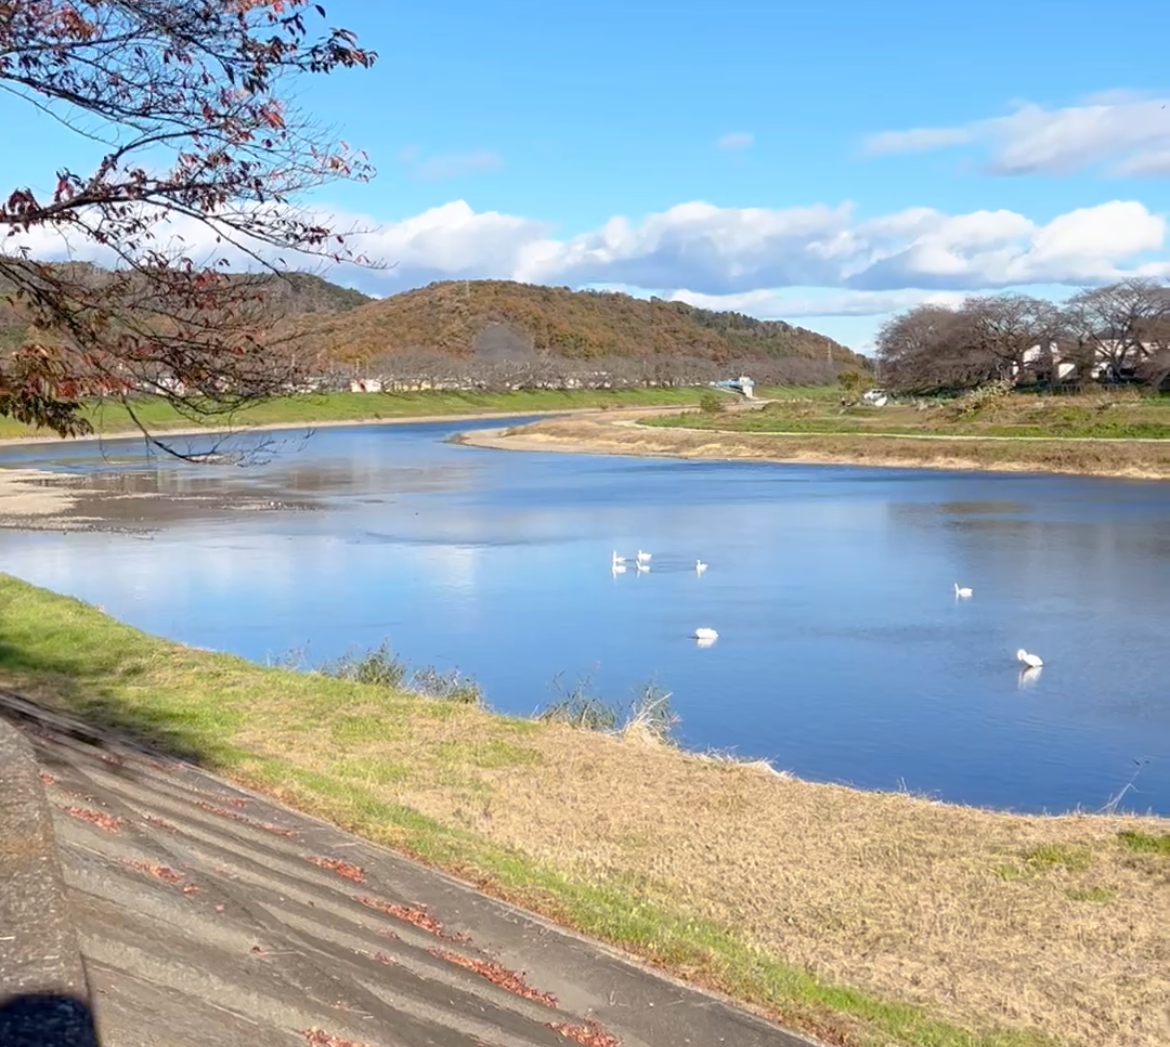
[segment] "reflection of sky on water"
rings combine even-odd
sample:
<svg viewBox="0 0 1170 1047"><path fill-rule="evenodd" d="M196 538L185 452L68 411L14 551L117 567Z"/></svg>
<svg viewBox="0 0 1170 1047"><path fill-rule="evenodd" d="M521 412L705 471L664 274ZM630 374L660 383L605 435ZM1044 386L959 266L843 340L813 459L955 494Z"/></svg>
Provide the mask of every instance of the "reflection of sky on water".
<svg viewBox="0 0 1170 1047"><path fill-rule="evenodd" d="M181 513L148 541L104 534L0 535L0 568L97 603L148 630L262 659L305 647L314 661L384 639L416 663L454 666L478 676L497 707L525 713L548 700L554 676L589 673L604 695L621 699L652 676L674 693L686 743L764 756L803 775L890 789L898 783L958 800L1035 808L1098 807L1130 777L1135 759L1149 759L1126 802L1170 812L1170 486L1054 477L999 476L483 452L440 442L463 424L323 430L294 450L248 469L137 462L138 489L195 490L226 501L243 492L318 507L316 512ZM611 549L630 556L639 546L655 553L649 574L609 572ZM1043 673L1022 675L1014 653L1021 645L1045 657ZM717 628L720 641L705 648L692 638L697 625ZM974 587L971 600L954 599L954 582ZM701 556L711 569L696 576L693 561ZM71 446L74 470L86 459Z"/></svg>

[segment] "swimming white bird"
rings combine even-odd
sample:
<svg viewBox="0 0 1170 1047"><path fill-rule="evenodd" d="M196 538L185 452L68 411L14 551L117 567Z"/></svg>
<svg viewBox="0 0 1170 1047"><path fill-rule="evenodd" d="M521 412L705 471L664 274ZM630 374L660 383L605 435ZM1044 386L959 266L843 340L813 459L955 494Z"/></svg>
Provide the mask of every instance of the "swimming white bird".
<svg viewBox="0 0 1170 1047"><path fill-rule="evenodd" d="M626 557L617 555L616 550L612 552L612 563L616 565L619 564L624 564L626 561Z"/></svg>
<svg viewBox="0 0 1170 1047"><path fill-rule="evenodd" d="M969 587L960 587L958 583L954 583L954 590L956 597L963 598L968 598L972 596L973 590Z"/></svg>
<svg viewBox="0 0 1170 1047"><path fill-rule="evenodd" d="M1044 663L1038 655L1030 653L1021 648L1017 652L1016 656L1018 661L1033 669L1042 667Z"/></svg>
<svg viewBox="0 0 1170 1047"><path fill-rule="evenodd" d="M700 627L695 629L693 636L696 639L702 641L713 641L719 638L716 630L706 627Z"/></svg>
<svg viewBox="0 0 1170 1047"><path fill-rule="evenodd" d="M701 574L706 570L708 565L700 560L696 560L695 568L697 573Z"/></svg>
<svg viewBox="0 0 1170 1047"><path fill-rule="evenodd" d="M651 553L644 552L640 549L638 549L636 557L637 561L641 563L648 563L652 557Z"/></svg>

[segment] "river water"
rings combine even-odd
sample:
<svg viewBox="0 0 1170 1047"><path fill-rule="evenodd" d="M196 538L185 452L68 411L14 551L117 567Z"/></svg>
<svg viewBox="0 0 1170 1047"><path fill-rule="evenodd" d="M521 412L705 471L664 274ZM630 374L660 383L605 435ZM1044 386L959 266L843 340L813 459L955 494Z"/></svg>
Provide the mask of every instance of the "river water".
<svg viewBox="0 0 1170 1047"><path fill-rule="evenodd" d="M159 528L151 539L127 534L0 532L0 570L92 602L148 631L265 661L299 650L311 663L384 640L413 663L474 674L495 708L525 715L555 697L553 682L588 677L601 696L622 702L649 680L671 691L684 745L764 758L805 778L929 794L945 800L1025 810L1098 809L1124 789L1121 808L1170 814L1170 484L1076 478L495 452L444 443L476 422L335 428L279 442L270 457L241 466L194 465L144 456L141 442L29 447L4 452L0 464L72 471L94 492L174 495L171 501L124 497L116 511L122 522ZM653 553L649 573L611 573L611 551L631 556L640 548ZM1014 654L1021 646L1044 657L1040 673L1022 676ZM718 642L702 648L690 637L699 625L718 630ZM954 582L974 588L971 599L955 599Z"/></svg>

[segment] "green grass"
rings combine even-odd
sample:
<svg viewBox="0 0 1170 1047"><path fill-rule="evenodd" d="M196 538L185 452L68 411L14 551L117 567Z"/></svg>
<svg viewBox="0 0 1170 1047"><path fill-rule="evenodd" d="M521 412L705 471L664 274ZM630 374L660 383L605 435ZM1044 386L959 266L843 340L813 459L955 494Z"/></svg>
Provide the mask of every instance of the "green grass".
<svg viewBox="0 0 1170 1047"><path fill-rule="evenodd" d="M979 410L961 413L951 401L922 401L926 409L900 403L884 408L842 407L829 387L814 398L791 390L777 395L777 401L757 411L732 414L681 414L647 418L643 425L741 433L783 433L808 435L932 436L987 437L1006 439L1066 439L1149 440L1170 439L1170 397L1155 397L1087 395L1076 399L1041 399L1021 393Z"/></svg>
<svg viewBox="0 0 1170 1047"><path fill-rule="evenodd" d="M202 420L206 425L240 427L266 425L298 426L325 423L407 419L414 417L506 413L525 414L577 409L685 405L697 404L703 388L671 389L581 390L542 390L495 393L423 392L397 393L338 393L306 394L263 402L229 415L212 416ZM134 412L150 431L155 432L194 427L192 422L165 400L144 397L135 402ZM107 402L89 407L84 414L99 435L138 431L127 410L119 402ZM0 416L0 438L54 435Z"/></svg>
<svg viewBox="0 0 1170 1047"><path fill-rule="evenodd" d="M1170 833L1157 835L1136 831L1123 831L1118 834L1119 841L1128 849L1141 853L1170 857Z"/></svg>
<svg viewBox="0 0 1170 1047"><path fill-rule="evenodd" d="M1106 904L1116 899L1116 892L1109 889L1096 887L1097 888L1070 889L1067 893L1069 900L1099 904Z"/></svg>
<svg viewBox="0 0 1170 1047"><path fill-rule="evenodd" d="M0 680L34 698L81 715L96 726L121 728L241 781L252 783L357 833L474 880L496 895L532 908L697 981L763 1007L778 1018L836 1041L866 1047L1040 1047L1053 1041L1030 1031L973 1031L939 1020L922 1008L826 982L751 945L734 930L694 915L649 903L636 882L620 878L587 880L376 794L377 785L410 780L428 788L457 788L469 803L485 802L491 786L478 775L484 767L535 766L540 754L518 741L555 728L351 680L255 665L238 658L177 646L123 625L87 605L0 575ZM1068 865L1076 856L1038 849L1024 860ZM388 738L395 758L384 758Z"/></svg>
<svg viewBox="0 0 1170 1047"><path fill-rule="evenodd" d="M1091 850L1087 848L1080 848L1059 844L1043 844L1026 850L1022 856L1025 863L1031 868L1038 871L1044 871L1056 868L1062 868L1070 872L1079 872L1088 868L1093 859Z"/></svg>
<svg viewBox="0 0 1170 1047"><path fill-rule="evenodd" d="M998 878L1007 881L1022 880L1058 869L1070 873L1084 872L1093 862L1092 849L1053 843L1048 843L1029 848L1020 853L1018 862L1008 862L997 865L992 871Z"/></svg>

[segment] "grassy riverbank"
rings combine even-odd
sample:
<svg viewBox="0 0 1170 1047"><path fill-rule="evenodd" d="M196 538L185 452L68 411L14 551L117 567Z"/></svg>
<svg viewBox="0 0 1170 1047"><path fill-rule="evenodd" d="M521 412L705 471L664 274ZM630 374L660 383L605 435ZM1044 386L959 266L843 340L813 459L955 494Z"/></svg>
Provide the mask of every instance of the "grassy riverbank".
<svg viewBox="0 0 1170 1047"><path fill-rule="evenodd" d="M0 575L0 684L98 723L125 728L378 841L394 846L699 982L725 990L827 1040L870 1047L1032 1047L1051 1043L1135 1047L1168 1042L1165 1009L1170 935L1162 915L1170 909L1167 820L1088 816L1021 817L800 781L761 768L680 753L667 745L494 715L480 708L327 677L264 667L151 638L83 604Z"/></svg>
<svg viewBox="0 0 1170 1047"><path fill-rule="evenodd" d="M1156 397L1121 391L1112 393L1097 392L1075 397L1045 397L1023 394L1010 395L981 404L967 400L900 402L878 409L870 407L844 407L826 396L808 397L799 392L783 395L759 410L736 413L664 416L646 421L648 425L697 429L720 432L810 435L821 434L877 436L978 438L1025 440L1170 440L1170 396Z"/></svg>
<svg viewBox="0 0 1170 1047"><path fill-rule="evenodd" d="M475 433L463 442L505 449L867 465L897 467L1048 472L1170 480L1170 398L1150 398L1127 394L1058 398L1017 395L980 408L965 409L957 402L846 409L825 395L807 397L798 392L783 392L776 401L756 409L708 414L696 411L642 417L636 425L629 414L620 418L587 417L552 419L500 433Z"/></svg>
<svg viewBox="0 0 1170 1047"><path fill-rule="evenodd" d="M412 393L339 393L305 394L267 401L228 415L210 416L202 420L208 427L236 428L315 425L502 414L522 414L577 410L695 405L704 390L697 388L671 389L575 390L540 390L497 393L420 392ZM133 405L137 416L150 432L161 433L194 428L194 423L161 398L142 398ZM98 435L136 434L138 430L126 409L117 400L90 406L85 414ZM0 439L55 439L55 435L0 416ZM824 395L820 389L800 389L798 394L811 397Z"/></svg>

